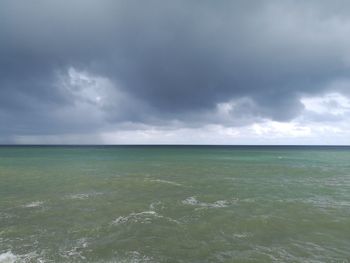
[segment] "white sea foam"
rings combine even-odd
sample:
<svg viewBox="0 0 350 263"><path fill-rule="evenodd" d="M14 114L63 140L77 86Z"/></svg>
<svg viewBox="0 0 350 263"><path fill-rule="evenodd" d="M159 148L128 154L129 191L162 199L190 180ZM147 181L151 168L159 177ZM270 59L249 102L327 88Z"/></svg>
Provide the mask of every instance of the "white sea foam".
<svg viewBox="0 0 350 263"><path fill-rule="evenodd" d="M228 201L224 200L218 200L211 204L207 204L211 207L227 207L228 205Z"/></svg>
<svg viewBox="0 0 350 263"><path fill-rule="evenodd" d="M7 252L0 254L0 263L13 263L17 260L17 256L12 253L11 251L7 251Z"/></svg>
<svg viewBox="0 0 350 263"><path fill-rule="evenodd" d="M151 209L152 211L159 207L160 205L162 209L163 207L161 201L157 201L152 203L151 203L149 207L150 207L150 211Z"/></svg>
<svg viewBox="0 0 350 263"><path fill-rule="evenodd" d="M144 212L134 213L130 213L129 215L125 216L120 216L113 221L112 224L114 225L118 225L126 223L140 223L144 224L151 223L153 219L164 219L170 222L176 223L180 223L176 220L172 219L172 218L161 215L154 211L142 211Z"/></svg>
<svg viewBox="0 0 350 263"><path fill-rule="evenodd" d="M132 252L128 252L123 258L119 258L114 262L123 263L146 263L150 262L155 263L156 261L152 258L148 256L144 255L137 251L130 251Z"/></svg>
<svg viewBox="0 0 350 263"><path fill-rule="evenodd" d="M168 184L176 186L182 186L182 184L171 181L159 179L151 179L147 181L154 182Z"/></svg>
<svg viewBox="0 0 350 263"><path fill-rule="evenodd" d="M205 208L223 208L228 206L229 204L230 203L226 200L219 200L212 203L201 202L197 200L194 196L190 197L189 197L182 201L182 203L186 205L190 205L197 206Z"/></svg>
<svg viewBox="0 0 350 263"><path fill-rule="evenodd" d="M42 207L41 206L45 203L42 201L36 201L23 205L23 207L28 208Z"/></svg>
<svg viewBox="0 0 350 263"><path fill-rule="evenodd" d="M83 200L89 198L89 195L87 194L82 193L80 194L72 194L67 196L68 199L74 199Z"/></svg>
<svg viewBox="0 0 350 263"><path fill-rule="evenodd" d="M244 233L237 233L232 235L236 238L246 238L252 236L252 234L247 232L242 232Z"/></svg>
<svg viewBox="0 0 350 263"><path fill-rule="evenodd" d="M159 215L154 211L144 211L142 212L136 213L132 213L127 216L120 216L113 221L113 224L117 225L129 222L133 222L150 223L152 217L159 217Z"/></svg>
<svg viewBox="0 0 350 263"><path fill-rule="evenodd" d="M12 251L8 251L0 255L0 263L6 263L25 262L39 262L37 263L45 262L43 258L40 257L40 255L38 255L36 251L30 252L26 254L16 255L11 252Z"/></svg>
<svg viewBox="0 0 350 263"><path fill-rule="evenodd" d="M92 192L90 193L82 193L70 194L65 196L66 199L79 200L84 200L89 198L92 197L99 195L103 194L102 193L96 192Z"/></svg>
<svg viewBox="0 0 350 263"><path fill-rule="evenodd" d="M88 243L86 238L81 238L77 240L75 245L70 248L60 252L60 255L64 258L71 260L76 259L86 260L86 257L82 255L84 249L88 247Z"/></svg>
<svg viewBox="0 0 350 263"><path fill-rule="evenodd" d="M197 205L199 202L196 198L192 196L193 197L189 197L182 201L183 204L190 205Z"/></svg>

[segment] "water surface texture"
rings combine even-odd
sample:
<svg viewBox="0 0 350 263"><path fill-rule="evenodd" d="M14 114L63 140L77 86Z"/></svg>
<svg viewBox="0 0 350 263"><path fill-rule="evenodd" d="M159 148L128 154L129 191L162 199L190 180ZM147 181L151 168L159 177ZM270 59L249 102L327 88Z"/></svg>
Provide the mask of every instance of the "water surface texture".
<svg viewBox="0 0 350 263"><path fill-rule="evenodd" d="M350 262L350 148L342 147L204 147L194 146L72 147L28 147L0 147L0 262L202 262Z"/></svg>

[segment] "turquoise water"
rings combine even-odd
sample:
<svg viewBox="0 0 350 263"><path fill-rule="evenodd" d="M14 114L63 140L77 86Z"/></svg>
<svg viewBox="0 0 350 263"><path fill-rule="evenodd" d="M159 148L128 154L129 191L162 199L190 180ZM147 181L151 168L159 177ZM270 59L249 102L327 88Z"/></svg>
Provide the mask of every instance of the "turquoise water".
<svg viewBox="0 0 350 263"><path fill-rule="evenodd" d="M136 146L132 147L0 147L0 262L202 262L350 262L350 148L332 147L213 147Z"/></svg>

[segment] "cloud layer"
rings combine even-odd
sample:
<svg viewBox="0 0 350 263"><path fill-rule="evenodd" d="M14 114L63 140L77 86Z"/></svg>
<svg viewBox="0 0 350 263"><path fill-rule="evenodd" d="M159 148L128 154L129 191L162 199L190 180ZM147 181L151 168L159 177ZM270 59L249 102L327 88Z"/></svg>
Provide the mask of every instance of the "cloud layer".
<svg viewBox="0 0 350 263"><path fill-rule="evenodd" d="M91 143L120 143L120 138L127 142L140 131L151 135L149 142L182 143L181 138L203 133L203 138L197 142L211 143L240 142L243 130L259 143L266 134L274 135L274 131L292 130L296 127L304 127L304 132L298 133L298 137L311 138L316 144L322 135L314 131L329 126L338 128L327 133L338 133L340 143L346 143L349 115L350 17L350 4L346 1L226 1L149 1L75 0L68 2L53 0L22 1L16 0L5 0L0 2L0 142L50 142L81 141L73 138L84 138ZM283 134L285 142L293 142L294 134ZM144 140L135 143L147 143L147 135ZM222 140L217 140L214 136L222 136Z"/></svg>

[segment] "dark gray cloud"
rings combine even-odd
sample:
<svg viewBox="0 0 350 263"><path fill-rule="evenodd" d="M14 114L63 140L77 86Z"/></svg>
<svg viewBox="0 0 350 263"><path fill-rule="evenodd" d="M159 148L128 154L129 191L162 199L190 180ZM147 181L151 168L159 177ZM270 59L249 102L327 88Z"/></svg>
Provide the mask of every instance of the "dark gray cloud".
<svg viewBox="0 0 350 263"><path fill-rule="evenodd" d="M19 134L56 134L70 132L97 131L124 122L133 122L166 126L177 120L184 126L198 125L221 122L226 125L243 125L261 118L285 121L295 118L303 111L303 105L300 101L301 96L320 94L328 90L348 93L347 84L332 85L339 80L345 80L349 77L350 55L350 4L346 1L183 1L148 1L76 0L68 2L53 0L35 0L31 1L3 0L0 5L0 133L4 135ZM238 101L245 97L249 103L239 103L229 110L230 118L222 118L216 114L219 104ZM81 78L88 78L87 83L81 82ZM78 83L71 83L79 79Z"/></svg>

